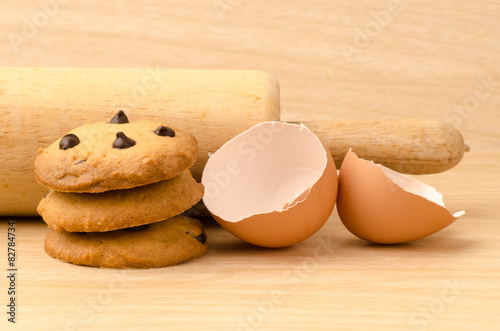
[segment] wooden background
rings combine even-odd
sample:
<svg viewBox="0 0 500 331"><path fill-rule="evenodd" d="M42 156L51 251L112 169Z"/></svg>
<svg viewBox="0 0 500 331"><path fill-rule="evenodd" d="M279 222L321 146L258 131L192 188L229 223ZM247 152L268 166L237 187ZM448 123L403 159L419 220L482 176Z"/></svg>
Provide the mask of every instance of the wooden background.
<svg viewBox="0 0 500 331"><path fill-rule="evenodd" d="M499 37L500 3L496 1L419 1L415 0L309 1L223 0L183 1L143 1L138 5L131 1L28 0L23 2L6 0L0 3L0 60L2 66L56 66L262 69L273 73L281 83L282 112L286 120L361 118L385 118L428 117L446 120L460 127L472 149L498 149L500 144L500 115L500 60Z"/></svg>
<svg viewBox="0 0 500 331"><path fill-rule="evenodd" d="M3 0L0 4L0 66L45 66L260 69L269 71L280 80L283 120L428 117L445 120L459 127L472 150L459 166L443 174L420 177L443 193L449 210L465 209L467 214L457 223L438 234L411 244L385 247L366 244L346 232L335 213L316 236L287 250L264 250L241 243L214 224L207 222L210 250L205 258L173 268L142 271L108 271L73 266L48 258L43 251L43 238L47 230L40 219L18 220L18 319L17 330L122 330L128 327L211 330L458 330L498 330L500 306L500 227L499 216L500 178L498 167L500 160L500 3L496 1L365 0L301 1L227 0L179 1L87 1L67 0L23 1ZM7 305L7 279L2 276L0 302ZM6 247L7 219L2 219L0 246ZM0 323L3 329L13 329L3 312ZM6 256L0 264L6 269ZM318 246L320 255L313 255Z"/></svg>

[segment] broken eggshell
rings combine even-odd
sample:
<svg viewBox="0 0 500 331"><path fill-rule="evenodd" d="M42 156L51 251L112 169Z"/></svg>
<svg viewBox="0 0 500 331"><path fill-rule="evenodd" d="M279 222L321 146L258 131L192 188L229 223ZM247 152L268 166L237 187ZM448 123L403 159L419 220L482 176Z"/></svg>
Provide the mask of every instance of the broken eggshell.
<svg viewBox="0 0 500 331"><path fill-rule="evenodd" d="M313 132L303 125L291 124L279 122L264 122L253 127L229 141L210 157L203 171L202 182L205 188L203 200L206 207L221 226L237 237L251 244L266 247L284 247L296 244L310 237L320 229L330 216L336 201L338 182L336 167L331 155Z"/></svg>
<svg viewBox="0 0 500 331"><path fill-rule="evenodd" d="M371 161L360 159L350 150L343 161L339 174L339 190L337 202L337 208L340 219L350 232L362 239L375 243L388 244L402 243L426 237L445 228L465 213L461 211L452 215L444 206L442 195L436 189L413 178L403 175Z"/></svg>

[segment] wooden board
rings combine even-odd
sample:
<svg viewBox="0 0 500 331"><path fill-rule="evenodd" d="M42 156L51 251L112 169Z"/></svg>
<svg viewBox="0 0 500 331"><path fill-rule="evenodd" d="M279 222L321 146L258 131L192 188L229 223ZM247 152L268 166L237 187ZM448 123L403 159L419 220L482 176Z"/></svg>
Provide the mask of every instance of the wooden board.
<svg viewBox="0 0 500 331"><path fill-rule="evenodd" d="M424 180L438 188L445 196L445 202L452 212L464 208L467 214L457 222L441 232L427 238L404 245L385 246L368 244L347 232L334 212L327 223L317 234L300 244L286 249L262 249L243 243L212 222L205 221L209 245L209 253L200 259L174 267L161 269L117 271L74 266L48 257L43 250L43 239L48 230L40 219L17 220L18 315L16 328L23 330L121 330L134 328L143 329L204 330L497 330L500 293L500 242L497 237L500 232L498 197L500 193L500 175L497 170L500 153L472 152L457 168L438 176L425 176ZM7 219L3 219L0 228L0 248L6 249ZM7 302L7 279L3 276L0 284L2 304ZM5 313L0 322L3 330L8 330L6 318ZM7 269L5 254L0 260L0 268Z"/></svg>

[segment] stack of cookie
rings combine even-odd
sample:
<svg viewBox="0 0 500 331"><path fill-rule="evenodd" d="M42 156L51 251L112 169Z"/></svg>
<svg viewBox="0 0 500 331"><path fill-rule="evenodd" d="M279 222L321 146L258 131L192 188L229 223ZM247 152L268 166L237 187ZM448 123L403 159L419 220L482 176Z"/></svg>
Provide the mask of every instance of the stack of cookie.
<svg viewBox="0 0 500 331"><path fill-rule="evenodd" d="M180 215L198 202L202 197L204 191L203 186L194 180L189 170L196 160L198 151L197 142L193 135L153 121L139 121L130 123L126 115L121 110L108 122L85 124L75 129L45 149L39 149L34 167L37 181L50 189L38 206L38 211L52 231L45 238L45 251L54 258L80 265L120 269L127 268L152 268L169 266L202 256L207 250L205 233L199 221Z"/></svg>

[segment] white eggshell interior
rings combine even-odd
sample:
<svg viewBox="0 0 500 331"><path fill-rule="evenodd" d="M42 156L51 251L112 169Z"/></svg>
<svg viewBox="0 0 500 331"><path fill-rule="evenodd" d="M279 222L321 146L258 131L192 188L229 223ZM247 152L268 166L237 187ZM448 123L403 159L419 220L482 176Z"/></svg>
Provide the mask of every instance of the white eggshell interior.
<svg viewBox="0 0 500 331"><path fill-rule="evenodd" d="M214 214L229 222L237 222L252 215L286 210L307 197L311 188L319 179L325 170L327 162L326 151L316 135L303 125L291 124L279 122L264 122L242 133L225 144L215 153L210 157L204 169L202 183L205 187L205 192L203 200L207 208Z"/></svg>
<svg viewBox="0 0 500 331"><path fill-rule="evenodd" d="M373 160L372 163L378 166L388 178L405 191L422 197L441 206L441 207L446 208L443 199L443 195L437 191L434 187L417 180L413 178L397 172L382 165L373 163ZM459 217L466 213L463 211L459 211L452 215L455 217Z"/></svg>

